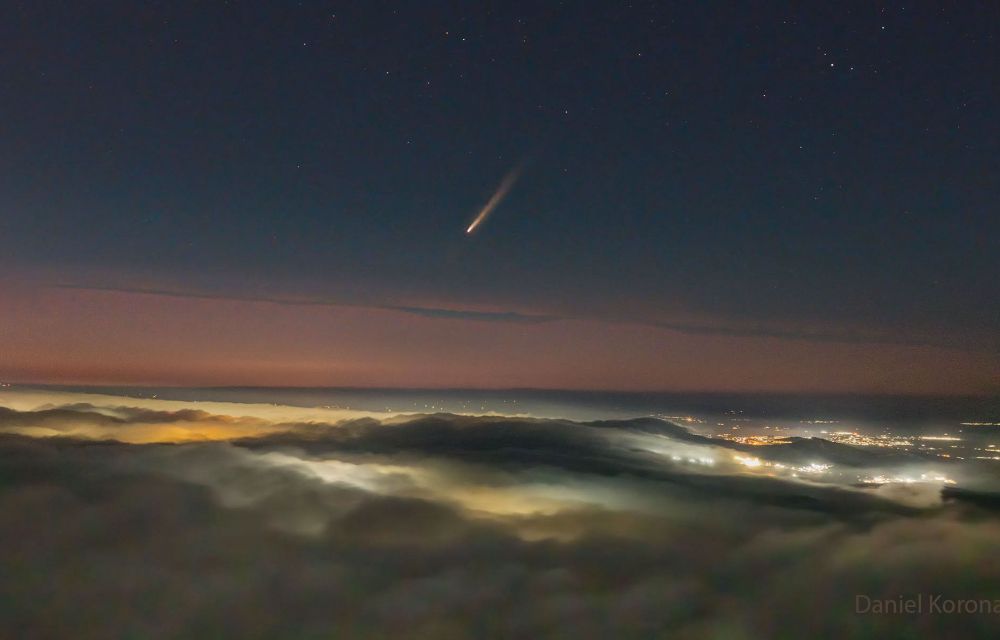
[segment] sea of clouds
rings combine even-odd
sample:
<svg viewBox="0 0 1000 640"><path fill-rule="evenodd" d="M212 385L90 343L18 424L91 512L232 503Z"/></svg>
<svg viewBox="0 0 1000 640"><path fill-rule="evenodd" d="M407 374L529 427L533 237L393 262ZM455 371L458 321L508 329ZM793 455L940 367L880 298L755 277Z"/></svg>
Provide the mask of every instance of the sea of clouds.
<svg viewBox="0 0 1000 640"><path fill-rule="evenodd" d="M997 637L1000 614L875 615L855 612L857 595L879 600L934 593L953 599L1000 600L999 476L988 463L950 463L808 439L773 447L752 447L705 437L660 419L583 422L498 416L431 415L397 416L323 414L290 407L142 401L130 398L60 397L7 393L0 403L0 638L628 638ZM858 476L915 476L916 482L858 483Z"/></svg>

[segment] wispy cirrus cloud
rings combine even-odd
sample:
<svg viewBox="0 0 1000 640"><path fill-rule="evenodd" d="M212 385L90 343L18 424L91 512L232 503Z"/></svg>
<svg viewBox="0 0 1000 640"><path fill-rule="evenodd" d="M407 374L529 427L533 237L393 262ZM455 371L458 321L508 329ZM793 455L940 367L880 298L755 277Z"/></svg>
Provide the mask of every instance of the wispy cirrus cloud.
<svg viewBox="0 0 1000 640"><path fill-rule="evenodd" d="M189 299L219 300L271 304L283 306L366 308L396 312L432 319L528 324L537 324L567 320L600 320L617 324L643 325L685 334L743 338L769 338L820 343L864 344L982 350L982 344L970 346L954 335L941 336L909 332L810 325L802 322L792 323L749 321L737 322L723 318L701 321L660 319L652 312L648 318L640 314L627 318L598 313L581 314L570 311L562 313L531 313L507 310L485 310L448 306L428 306L329 299L318 297L284 297L256 294L224 293L172 288L97 285L74 283L57 283L48 286L58 289L117 293ZM1000 349L999 342L993 348Z"/></svg>
<svg viewBox="0 0 1000 640"><path fill-rule="evenodd" d="M263 295L217 293L188 290L156 288L106 286L64 283L49 285L57 289L62 289L144 295L178 298L233 301L272 304L284 306L357 307L362 307L404 313L429 318L456 319L491 322L535 323L559 320L558 316L507 311L488 311L458 308L428 307L410 305L361 303L313 298L287 298Z"/></svg>

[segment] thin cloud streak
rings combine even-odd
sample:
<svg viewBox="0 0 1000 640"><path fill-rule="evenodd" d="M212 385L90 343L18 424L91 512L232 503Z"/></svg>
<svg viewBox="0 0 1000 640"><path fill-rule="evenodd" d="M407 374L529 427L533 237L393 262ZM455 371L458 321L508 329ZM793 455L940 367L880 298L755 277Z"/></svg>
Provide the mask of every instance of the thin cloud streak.
<svg viewBox="0 0 1000 640"><path fill-rule="evenodd" d="M261 296L221 294L151 288L99 286L60 283L49 286L50 288L71 290L133 294L186 299L199 299L273 304L284 306L305 306L366 308L404 313L428 318L449 319L460 319L491 322L536 323L548 322L563 319L556 316L537 314L528 314L512 311L483 311L400 305L386 305L364 304L326 300L294 299Z"/></svg>
<svg viewBox="0 0 1000 640"><path fill-rule="evenodd" d="M515 311L487 311L403 305L354 303L312 299L293 299L264 296L206 293L202 292L140 287L121 287L59 283L49 286L56 289L134 294L186 299L199 299L273 304L284 306L360 308L397 312L426 318L526 324L539 324L559 321L582 320L596 320L618 325L646 326L691 335L712 335L735 338L768 338L816 343L895 345L910 347L928 347L967 351L969 347L952 341L924 336L891 335L886 333L866 333L861 331L784 327L755 324L743 327L730 323L719 324L649 320L628 320L612 317L522 313Z"/></svg>

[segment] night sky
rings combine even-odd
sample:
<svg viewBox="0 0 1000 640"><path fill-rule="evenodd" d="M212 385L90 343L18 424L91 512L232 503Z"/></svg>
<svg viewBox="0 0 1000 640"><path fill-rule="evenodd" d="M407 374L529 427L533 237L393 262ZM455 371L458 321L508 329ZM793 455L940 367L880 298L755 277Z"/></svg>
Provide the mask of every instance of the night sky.
<svg viewBox="0 0 1000 640"><path fill-rule="evenodd" d="M633 3L10 2L0 11L0 377L23 382L800 391L996 393L1000 378L1000 214L1000 6L995 3ZM470 235L465 230L496 194L491 212Z"/></svg>

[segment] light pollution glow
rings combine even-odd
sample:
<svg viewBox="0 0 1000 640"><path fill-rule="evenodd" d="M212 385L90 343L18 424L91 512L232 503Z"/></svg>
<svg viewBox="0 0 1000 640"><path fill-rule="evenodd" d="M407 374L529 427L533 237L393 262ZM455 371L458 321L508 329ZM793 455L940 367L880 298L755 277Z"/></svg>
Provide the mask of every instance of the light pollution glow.
<svg viewBox="0 0 1000 640"><path fill-rule="evenodd" d="M35 438L65 437L136 444L171 444L221 442L344 425L359 419L375 420L386 426L402 426L420 415L317 407L298 407L266 403L194 402L50 390L4 389L0 393L0 406L19 412L71 408L79 414L71 419L61 416L24 423L0 423L0 432ZM591 485L584 490L577 487L546 488L546 484L520 483L516 489L498 491L493 487L454 487L444 478L463 465L453 461L441 468L442 460L429 468L408 463L384 464L307 460L273 451L260 458L278 466L299 468L306 475L363 486L349 479L359 474L368 479L403 475L424 494L431 494L482 513L553 512L563 500L571 504L599 504L609 507L628 501L628 491L606 493ZM839 474L831 475L833 464L811 461L786 464L749 455L720 456L725 451L712 444L689 444L647 433L617 433L606 438L609 446L624 446L630 451L646 451L679 468L700 468L700 473L730 474L751 471L792 480L803 474L834 485L846 482ZM856 476L858 481L879 485L900 483L955 484L954 480L930 468L907 474L870 467L866 476ZM761 451L785 443L760 444ZM929 440L958 438L923 436ZM719 438L720 446L731 438ZM145 412L136 419L135 411Z"/></svg>
<svg viewBox="0 0 1000 640"><path fill-rule="evenodd" d="M671 597L684 608L707 612L705 620L754 621L753 611L775 612L775 620L793 620L807 583L823 602L850 602L856 589L892 595L901 583L926 592L993 584L995 544L1000 528L993 511L967 496L996 496L998 477L992 466L898 445L879 452L799 436L791 444L753 446L701 434L715 431L708 415L678 419L685 427L652 418L584 422L524 417L358 411L337 405L289 406L265 389L245 393L237 403L214 395L195 400L161 399L159 390L80 393L0 385L1 565L9 568L5 589L29 594L12 600L16 620L40 621L109 600L116 611L83 619L113 622L88 638L119 637L117 610L139 611L166 591L171 616L190 606L193 583L209 609L222 601L254 614L235 636L250 636L262 620L284 621L296 601L308 602L308 632L359 610L377 632L334 634L338 637L392 637L408 626L430 630L407 637L441 638L439 621L471 612L456 637L476 636L486 607L542 622L500 636L547 637L545 631L567 622L539 617L554 606L578 617L585 606L606 602L627 621L654 616ZM170 633L142 637L201 637L200 607L186 626L157 623ZM793 637L764 620L761 633L741 633L745 638ZM720 576L744 595L718 600ZM757 428L738 413L726 418L745 434ZM234 614L211 628L227 630L244 619ZM44 637L64 637L73 620ZM681 637L707 637L701 624ZM932 637L975 637L947 630ZM413 618L408 602L426 603ZM820 629L808 637L845 635ZM730 625L710 637L732 637ZM645 625L630 637L652 637ZM267 637L306 637L306 631ZM655 621L673 630L674 618Z"/></svg>

